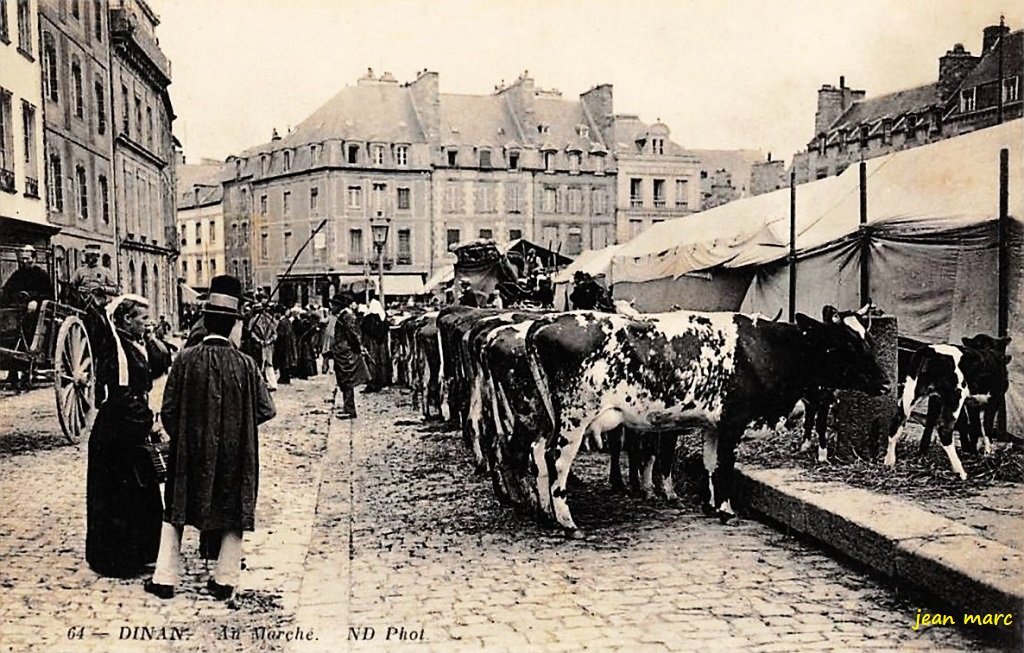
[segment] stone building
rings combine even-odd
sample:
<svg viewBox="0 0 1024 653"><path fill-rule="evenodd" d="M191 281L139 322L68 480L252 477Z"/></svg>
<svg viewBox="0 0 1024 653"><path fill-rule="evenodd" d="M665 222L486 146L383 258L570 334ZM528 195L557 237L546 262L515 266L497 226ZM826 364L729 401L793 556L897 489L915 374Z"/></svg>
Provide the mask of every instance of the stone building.
<svg viewBox="0 0 1024 653"><path fill-rule="evenodd" d="M795 154L792 166L798 183L838 174L853 163L951 137L996 124L1000 91L1004 102L1004 120L1022 116L1020 91L1024 45L1021 31L1011 33L1008 27L990 26L983 30L981 56L974 56L961 44L957 44L938 59L938 77L935 82L868 99L865 92L847 87L844 77L840 77L839 86L825 85L818 90L818 107L815 118L815 135L808 143L806 151ZM1003 61L1003 76L1001 81L998 72L1000 57Z"/></svg>
<svg viewBox="0 0 1024 653"><path fill-rule="evenodd" d="M39 51L42 80L43 141L45 149L45 162L40 161L40 170L45 169L48 221L62 230L53 239L56 275L64 282L81 263L83 248L88 242L101 244L103 265L114 267L115 250L114 177L112 165L114 124L110 103L110 37L107 0L39 0Z"/></svg>
<svg viewBox="0 0 1024 653"><path fill-rule="evenodd" d="M141 294L150 300L153 314L174 314L176 305L175 282L176 278L177 234L175 203L174 143L171 128L174 115L168 89L171 78L170 63L160 50L155 32L159 19L144 0L111 0L109 16L111 41L110 82L112 105L110 131L113 135L113 167L115 198L115 236L117 243L117 266L122 287L126 291Z"/></svg>
<svg viewBox="0 0 1024 653"><path fill-rule="evenodd" d="M751 168L750 195L757 195L789 187L790 177L783 160L773 159L770 151L766 160L754 163Z"/></svg>
<svg viewBox="0 0 1024 653"><path fill-rule="evenodd" d="M40 189L44 163L41 78L37 0L14 0L0 3L0 68L4 73L0 80L0 242L11 245L31 244L42 247L47 245L53 229L47 226L46 205ZM3 257L6 268L13 265L13 254L9 253Z"/></svg>
<svg viewBox="0 0 1024 653"><path fill-rule="evenodd" d="M614 155L617 167L616 216L616 237L618 242L629 240L654 223L687 215L701 209L700 160L670 139L670 129L659 120L652 125L644 124L637 115L620 114L615 116Z"/></svg>
<svg viewBox="0 0 1024 653"><path fill-rule="evenodd" d="M389 235L384 251L385 293L401 295L417 287L437 266L449 262L449 245L481 237L503 242L525 236L568 254L614 242L614 171L609 169L608 143L612 133L611 86L596 87L576 100L564 100L558 92L537 90L527 74L489 95L440 94L438 73L423 71L404 85L387 73L377 77L370 71L354 86L347 87L287 134L228 159L224 182L224 217L227 228L225 259L230 268L249 285L272 287L289 271L280 298L287 303L326 298L337 285L376 274L370 227L376 220L389 223ZM326 221L322 230L309 240L321 221Z"/></svg>
<svg viewBox="0 0 1024 653"><path fill-rule="evenodd" d="M226 273L228 269L225 264L225 238L222 201L223 189L221 182L223 174L223 163L206 162L201 164L177 165L175 169L178 189L177 208L177 221L179 250L177 278L183 279L187 285L197 290L207 290L211 277Z"/></svg>

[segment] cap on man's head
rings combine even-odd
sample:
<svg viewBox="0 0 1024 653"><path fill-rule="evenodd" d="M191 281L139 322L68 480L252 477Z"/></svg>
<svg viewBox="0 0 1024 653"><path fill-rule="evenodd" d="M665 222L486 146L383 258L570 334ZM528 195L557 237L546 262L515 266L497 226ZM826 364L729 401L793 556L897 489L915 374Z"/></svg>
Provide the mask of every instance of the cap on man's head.
<svg viewBox="0 0 1024 653"><path fill-rule="evenodd" d="M211 279L209 297L202 309L203 312L227 315L236 317L240 317L239 308L242 292L241 281L230 275L221 275Z"/></svg>
<svg viewBox="0 0 1024 653"><path fill-rule="evenodd" d="M20 251L27 254L29 253L34 254L36 253L36 249L31 245L29 244L24 246L23 246Z"/></svg>

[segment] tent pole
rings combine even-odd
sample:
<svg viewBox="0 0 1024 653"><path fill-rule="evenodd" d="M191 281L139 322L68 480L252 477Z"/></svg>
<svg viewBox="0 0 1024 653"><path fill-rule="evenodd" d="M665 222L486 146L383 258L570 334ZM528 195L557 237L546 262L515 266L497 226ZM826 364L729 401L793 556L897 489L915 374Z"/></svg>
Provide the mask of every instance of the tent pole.
<svg viewBox="0 0 1024 653"><path fill-rule="evenodd" d="M999 180L999 217L997 231L997 263L998 267L997 330L998 337L1006 337L1008 330L1009 304L1009 218L1008 212L1009 178L1009 149L1003 147L1000 151ZM1005 406L998 412L997 421L997 428L999 432L1006 433L1006 411Z"/></svg>
<svg viewBox="0 0 1024 653"><path fill-rule="evenodd" d="M795 184L796 174L794 169L790 175L790 242L789 265L789 298L788 315L790 323L795 321L796 305L796 182Z"/></svg>
<svg viewBox="0 0 1024 653"><path fill-rule="evenodd" d="M1006 147L1000 150L999 185L999 217L997 233L998 245L998 336L1003 337L1007 335L1008 327L1008 297L1009 249L1008 245L1009 233L1008 209L1009 151Z"/></svg>
<svg viewBox="0 0 1024 653"><path fill-rule="evenodd" d="M867 228L867 185L866 162L862 160L859 165L859 208L860 212L859 221L860 226L859 233L860 249L860 307L868 304L870 300L870 287L869 264L870 243Z"/></svg>

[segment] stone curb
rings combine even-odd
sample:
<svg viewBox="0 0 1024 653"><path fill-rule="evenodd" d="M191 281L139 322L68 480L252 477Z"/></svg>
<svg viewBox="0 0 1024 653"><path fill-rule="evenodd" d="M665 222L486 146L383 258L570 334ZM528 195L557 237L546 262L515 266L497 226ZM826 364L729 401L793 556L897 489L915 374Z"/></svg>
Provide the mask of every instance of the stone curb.
<svg viewBox="0 0 1024 653"><path fill-rule="evenodd" d="M893 580L897 585L915 588L937 597L959 613L953 613L959 624L963 614L1013 614L1013 639L1024 643L1024 552L983 537L974 529L927 511L908 501L837 483L808 480L799 469L746 469L737 467L737 485L742 505L831 547Z"/></svg>

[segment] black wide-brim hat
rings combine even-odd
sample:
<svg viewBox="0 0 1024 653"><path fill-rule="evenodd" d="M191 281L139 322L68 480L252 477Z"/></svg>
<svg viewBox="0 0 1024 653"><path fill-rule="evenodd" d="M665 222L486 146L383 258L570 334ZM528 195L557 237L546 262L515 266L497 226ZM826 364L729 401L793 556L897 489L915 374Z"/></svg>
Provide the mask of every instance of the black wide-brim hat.
<svg viewBox="0 0 1024 653"><path fill-rule="evenodd" d="M201 310L205 313L217 314L240 317L240 308L242 293L241 281L230 275L220 275L211 280L208 299Z"/></svg>

